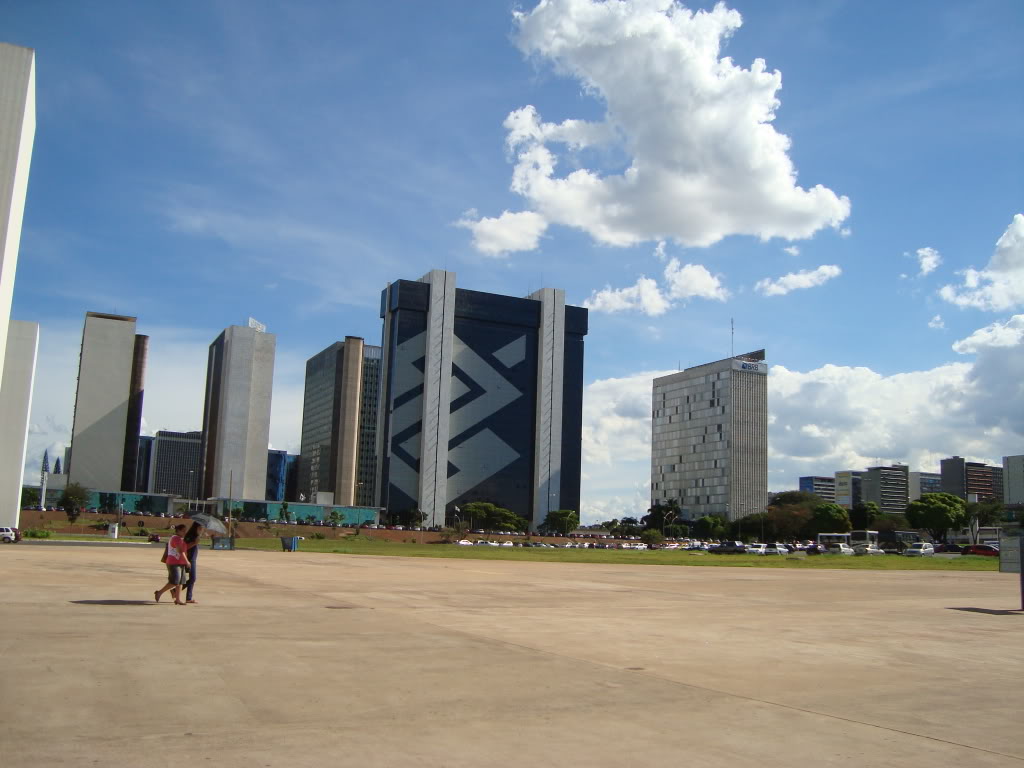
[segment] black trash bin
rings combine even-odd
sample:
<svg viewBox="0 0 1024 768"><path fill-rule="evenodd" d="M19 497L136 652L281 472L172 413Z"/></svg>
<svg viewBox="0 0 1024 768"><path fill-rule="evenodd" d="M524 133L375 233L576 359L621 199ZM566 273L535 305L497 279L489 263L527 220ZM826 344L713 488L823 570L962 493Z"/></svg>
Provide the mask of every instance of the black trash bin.
<svg viewBox="0 0 1024 768"><path fill-rule="evenodd" d="M287 537L280 537L283 551L290 552L298 551L299 545L299 537L295 536L291 536Z"/></svg>

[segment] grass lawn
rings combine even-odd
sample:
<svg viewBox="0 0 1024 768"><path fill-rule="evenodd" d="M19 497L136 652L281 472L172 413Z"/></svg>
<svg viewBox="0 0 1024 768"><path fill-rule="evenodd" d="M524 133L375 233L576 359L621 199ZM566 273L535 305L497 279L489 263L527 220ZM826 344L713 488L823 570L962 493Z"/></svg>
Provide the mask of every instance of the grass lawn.
<svg viewBox="0 0 1024 768"><path fill-rule="evenodd" d="M459 546L451 544L416 544L381 541L365 536L350 536L342 540L320 540L307 538L299 543L299 551L365 555L549 562L699 566L760 567L812 569L892 570L998 571L998 559L976 556L947 558L939 557L912 558L892 555L876 556L840 556L836 555L804 556L711 555L674 550L648 551L618 550L517 548L509 547ZM279 538L246 538L236 540L236 547L281 552Z"/></svg>

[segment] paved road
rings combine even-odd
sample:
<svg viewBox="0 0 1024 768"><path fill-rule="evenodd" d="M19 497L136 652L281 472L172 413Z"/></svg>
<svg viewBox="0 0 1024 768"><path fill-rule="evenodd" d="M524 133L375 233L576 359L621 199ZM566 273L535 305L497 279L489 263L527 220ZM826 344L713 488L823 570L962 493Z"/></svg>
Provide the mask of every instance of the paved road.
<svg viewBox="0 0 1024 768"><path fill-rule="evenodd" d="M0 547L0 654L6 673L0 680L1 763L7 768L54 766L281 766L691 766L731 768L785 766L1022 766L1024 614L1017 612L1017 576L991 573L796 571L747 568L694 568L468 561L260 552L201 552L199 606L154 605L150 599L162 576L157 552L142 548L34 547Z"/></svg>

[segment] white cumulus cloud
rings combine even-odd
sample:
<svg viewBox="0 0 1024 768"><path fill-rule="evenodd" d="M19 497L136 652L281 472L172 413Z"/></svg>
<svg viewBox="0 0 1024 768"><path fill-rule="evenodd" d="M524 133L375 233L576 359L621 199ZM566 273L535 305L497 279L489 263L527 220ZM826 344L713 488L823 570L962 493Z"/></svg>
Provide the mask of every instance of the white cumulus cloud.
<svg viewBox="0 0 1024 768"><path fill-rule="evenodd" d="M997 322L977 330L965 339L955 342L952 346L953 350L961 354L974 354L984 349L1001 348L1009 348L1021 346L1024 341L1024 314L1017 314L1004 323Z"/></svg>
<svg viewBox="0 0 1024 768"><path fill-rule="evenodd" d="M621 289L613 289L609 286L600 291L595 291L590 298L583 302L583 306L593 311L613 313L622 311L635 310L650 316L657 316L665 313L671 306L670 301L664 296L655 280L641 276L633 286Z"/></svg>
<svg viewBox="0 0 1024 768"><path fill-rule="evenodd" d="M475 212L469 211L463 218L456 222L456 225L470 230L473 234L473 246L480 252L491 256L500 257L515 251L532 250L536 248L548 225L545 219L532 211L513 212L505 211L496 218L484 217L474 220Z"/></svg>
<svg viewBox="0 0 1024 768"><path fill-rule="evenodd" d="M961 286L946 285L940 291L940 296L945 300L960 307L971 307L992 311L1002 311L1024 305L1024 214L1017 213L997 242L995 252L984 270L967 269L963 273L963 282Z"/></svg>
<svg viewBox="0 0 1024 768"><path fill-rule="evenodd" d="M610 313L633 310L652 316L664 315L674 304L673 300L685 301L695 298L724 301L730 296L719 276L714 275L701 264L681 264L677 258L671 258L664 268L664 288L655 280L642 275L634 285L616 290L608 286L593 293L582 305L593 311ZM666 258L663 243L659 243L654 255L662 261Z"/></svg>
<svg viewBox="0 0 1024 768"><path fill-rule="evenodd" d="M794 245L783 248L783 251L793 256L798 256L800 252L799 246Z"/></svg>
<svg viewBox="0 0 1024 768"><path fill-rule="evenodd" d="M803 270L785 275L776 279L765 278L756 283L755 290L766 296L772 296L785 295L792 291L814 287L818 286L840 275L842 271L840 267L833 265L823 265L813 270Z"/></svg>
<svg viewBox="0 0 1024 768"><path fill-rule="evenodd" d="M944 321L940 315L936 314L928 323L928 327L934 329L944 329L945 327Z"/></svg>
<svg viewBox="0 0 1024 768"><path fill-rule="evenodd" d="M930 247L924 247L917 250L916 254L919 264L919 274L923 276L927 275L934 271L942 262L942 257L938 251Z"/></svg>
<svg viewBox="0 0 1024 768"><path fill-rule="evenodd" d="M839 228L850 212L850 202L824 186L800 187L789 155L790 139L773 128L782 76L757 58L747 69L721 55L721 46L743 24L739 13L720 4L709 11L690 11L672 0L545 0L529 12L515 12L516 43L523 53L551 63L557 73L575 79L605 110L600 122L571 119L556 123L545 122L533 105L514 110L506 119L507 145L514 163L511 186L537 218L528 220L517 214L460 222L474 232L474 243L487 254L532 249L546 225L557 224L582 230L602 244L624 246L650 240L673 239L683 245L708 246L732 234L793 239L809 237L826 226ZM627 168L620 171L587 166L589 148L608 149L628 156ZM479 224L503 234L495 240L479 234ZM570 152L572 170L559 173L559 163Z"/></svg>
<svg viewBox="0 0 1024 768"><path fill-rule="evenodd" d="M667 266L664 273L669 296L676 299L703 298L713 300L724 301L728 298L729 293L722 284L720 278L711 274L707 268L702 265L694 264L680 265L678 259L672 258Z"/></svg>

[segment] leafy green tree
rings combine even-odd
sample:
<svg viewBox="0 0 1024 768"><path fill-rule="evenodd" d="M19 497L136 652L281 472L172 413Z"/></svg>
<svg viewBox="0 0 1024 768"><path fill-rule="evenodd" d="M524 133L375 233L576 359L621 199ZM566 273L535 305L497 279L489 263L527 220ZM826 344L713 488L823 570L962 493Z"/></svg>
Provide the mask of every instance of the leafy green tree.
<svg viewBox="0 0 1024 768"><path fill-rule="evenodd" d="M726 535L728 528L727 522L722 518L718 516L710 516L706 515L698 519L694 524L694 530L697 535L704 539L721 539Z"/></svg>
<svg viewBox="0 0 1024 768"><path fill-rule="evenodd" d="M872 522L870 527L881 532L886 531L907 530L911 528L911 525L904 515L896 513L880 513Z"/></svg>
<svg viewBox="0 0 1024 768"><path fill-rule="evenodd" d="M1005 518L1005 509L1003 503L995 500L984 501L968 503L965 508L966 513L969 521L976 519L980 527L994 526L999 524Z"/></svg>
<svg viewBox="0 0 1024 768"><path fill-rule="evenodd" d="M877 504L872 501L867 502L860 502L853 507L849 512L849 516L853 529L868 529L874 527L876 518L879 518L883 514Z"/></svg>
<svg viewBox="0 0 1024 768"><path fill-rule="evenodd" d="M542 531L566 535L577 528L579 524L579 515L576 511L568 510L555 510L548 513L540 527Z"/></svg>
<svg viewBox="0 0 1024 768"><path fill-rule="evenodd" d="M341 512L337 509L332 509L328 519L331 523L335 525L339 525L344 521L344 517Z"/></svg>
<svg viewBox="0 0 1024 768"><path fill-rule="evenodd" d="M619 536L630 536L639 535L642 530L642 528L638 520L633 517L625 517L620 520L617 531Z"/></svg>
<svg viewBox="0 0 1024 768"><path fill-rule="evenodd" d="M32 488L23 488L21 498L21 508L32 508L40 505L40 491Z"/></svg>
<svg viewBox="0 0 1024 768"><path fill-rule="evenodd" d="M288 524L291 520L292 516L287 500L281 504L279 514L279 518Z"/></svg>
<svg viewBox="0 0 1024 768"><path fill-rule="evenodd" d="M666 526L665 531L665 536L672 538L682 538L690 535L690 529L688 525L680 523L674 523Z"/></svg>
<svg viewBox="0 0 1024 768"><path fill-rule="evenodd" d="M653 548L662 543L665 539L665 538L660 531L654 528L649 528L644 530L640 535L641 541L643 541L648 547Z"/></svg>
<svg viewBox="0 0 1024 768"><path fill-rule="evenodd" d="M959 529L967 525L968 519L965 501L957 496L946 493L928 493L922 495L920 499L911 502L907 507L905 515L910 524L915 528L926 530L935 542L944 542L949 531Z"/></svg>
<svg viewBox="0 0 1024 768"><path fill-rule="evenodd" d="M820 504L824 503L824 499L817 495L806 491L786 491L778 494L771 500L770 506L780 507L789 506L804 506L810 509Z"/></svg>
<svg viewBox="0 0 1024 768"><path fill-rule="evenodd" d="M771 532L771 536L776 540L792 540L802 537L812 517L812 508L796 505L784 505L779 507L769 506L765 512L766 530Z"/></svg>
<svg viewBox="0 0 1024 768"><path fill-rule="evenodd" d="M487 530L506 530L523 531L528 528L529 522L509 510L488 502L469 502L462 507L460 518L471 520L471 527Z"/></svg>
<svg viewBox="0 0 1024 768"><path fill-rule="evenodd" d="M681 511L679 506L675 499L669 499L663 504L655 504L648 510L648 514L642 517L640 521L641 526L645 529L655 529L663 532L667 525L675 521Z"/></svg>
<svg viewBox="0 0 1024 768"><path fill-rule="evenodd" d="M60 504L64 509L69 523L74 524L78 518L82 510L88 503L90 496L90 490L75 481L67 484L60 498Z"/></svg>
<svg viewBox="0 0 1024 768"><path fill-rule="evenodd" d="M774 534L767 513L762 512L744 516L733 521L729 525L729 536L734 539L746 540L751 538L758 539L773 540Z"/></svg>
<svg viewBox="0 0 1024 768"><path fill-rule="evenodd" d="M805 528L805 535L809 538L813 538L820 533L832 532L843 533L848 532L853 529L846 509L836 504L830 503L823 503L814 507L809 520Z"/></svg>

